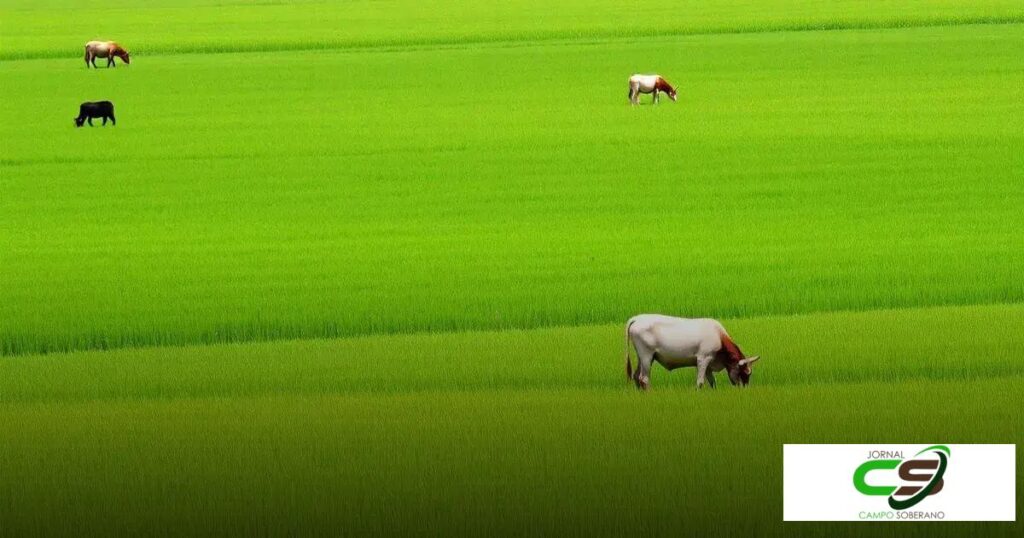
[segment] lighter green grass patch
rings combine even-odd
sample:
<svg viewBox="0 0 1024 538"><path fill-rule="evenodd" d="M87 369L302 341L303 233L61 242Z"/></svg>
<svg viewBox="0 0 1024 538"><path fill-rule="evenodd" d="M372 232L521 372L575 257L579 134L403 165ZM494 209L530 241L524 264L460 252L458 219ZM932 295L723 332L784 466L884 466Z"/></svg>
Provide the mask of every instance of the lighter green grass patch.
<svg viewBox="0 0 1024 538"><path fill-rule="evenodd" d="M283 394L302 395L514 390L520 391L613 389L630 390L624 374L624 323L612 325L520 331L376 336L350 339L144 349L13 357L0 361L0 402L62 402L199 398L230 398ZM764 357L756 369L753 387L880 382L898 384L928 379L967 383L995 377L1024 375L1020 352L1024 347L1024 305L921 309L724 320L729 332L747 353ZM670 374L656 366L652 382L655 392L688 393L694 388L694 369L682 369ZM727 378L719 376L723 390L730 390Z"/></svg>
<svg viewBox="0 0 1024 538"><path fill-rule="evenodd" d="M843 309L1017 301L1024 299L1020 169L1024 169L1024 56L1016 53L1024 26L972 27L700 37L627 44L351 54L171 56L137 62L127 69L88 71L68 60L5 63L8 97L0 105L4 146L0 208L0 353L439 330L512 328L613 322L643 311L730 317ZM681 102L631 109L626 103L626 75L641 70L660 70L682 87ZM70 121L82 99L115 100L118 127L73 129Z"/></svg>

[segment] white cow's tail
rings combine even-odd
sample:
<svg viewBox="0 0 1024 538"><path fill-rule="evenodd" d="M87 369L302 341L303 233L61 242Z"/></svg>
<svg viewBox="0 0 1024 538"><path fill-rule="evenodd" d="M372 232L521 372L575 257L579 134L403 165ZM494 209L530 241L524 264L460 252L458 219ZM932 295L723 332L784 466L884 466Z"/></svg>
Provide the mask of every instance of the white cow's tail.
<svg viewBox="0 0 1024 538"><path fill-rule="evenodd" d="M630 346L631 342L630 337L630 327L635 321L634 319L630 319L627 324L625 335L625 369L627 378L627 382L633 380L633 373L630 358Z"/></svg>

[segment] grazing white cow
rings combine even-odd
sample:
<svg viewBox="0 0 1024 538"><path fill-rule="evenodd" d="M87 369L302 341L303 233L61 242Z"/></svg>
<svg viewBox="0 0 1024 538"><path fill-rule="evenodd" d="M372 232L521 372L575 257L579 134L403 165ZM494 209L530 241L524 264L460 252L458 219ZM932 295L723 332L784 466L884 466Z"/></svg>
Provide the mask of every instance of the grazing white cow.
<svg viewBox="0 0 1024 538"><path fill-rule="evenodd" d="M677 90L662 77L659 75L650 75L634 74L629 79L629 92L628 97L632 105L639 105L640 94L653 94L653 102L658 104L660 93L666 93L672 101L677 101Z"/></svg>
<svg viewBox="0 0 1024 538"><path fill-rule="evenodd" d="M691 319L652 314L642 314L629 319L626 328L626 378L633 380L639 389L648 390L652 362L658 362L669 371L682 367L697 367L697 389L702 388L705 383L715 388L714 372L726 370L733 385L745 385L749 383L752 365L760 356L745 357L739 348L731 339L721 323L713 319ZM638 367L634 374L630 360L630 343L635 348L638 358Z"/></svg>

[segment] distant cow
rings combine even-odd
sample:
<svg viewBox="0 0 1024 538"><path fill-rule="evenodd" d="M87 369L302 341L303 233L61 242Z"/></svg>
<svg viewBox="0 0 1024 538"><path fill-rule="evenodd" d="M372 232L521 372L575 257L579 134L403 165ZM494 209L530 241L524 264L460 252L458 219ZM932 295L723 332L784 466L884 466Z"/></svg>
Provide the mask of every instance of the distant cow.
<svg viewBox="0 0 1024 538"><path fill-rule="evenodd" d="M108 117L114 126L116 126L113 105L110 101L102 101L98 102L88 102L80 104L80 111L79 116L74 119L76 127L82 127L87 120L89 125L93 127L92 118L103 118L103 125L106 125Z"/></svg>
<svg viewBox="0 0 1024 538"><path fill-rule="evenodd" d="M627 379L634 381L638 388L646 390L649 386L649 379L652 362L657 362L670 371L682 367L697 367L697 389L702 388L705 382L714 388L715 382L713 373L725 369L733 385L745 385L749 383L752 365L760 356L745 357L737 345L733 342L720 322L712 319L689 319L653 314L642 314L629 319L626 328L626 371ZM630 343L635 348L638 358L637 372L633 373L630 361Z"/></svg>
<svg viewBox="0 0 1024 538"><path fill-rule="evenodd" d="M85 55L84 57L87 68L91 65L93 68L97 68L95 60L97 58L107 58L107 67L116 67L114 58L119 57L126 65L131 63L128 51L115 42L111 41L90 41L85 44Z"/></svg>
<svg viewBox="0 0 1024 538"><path fill-rule="evenodd" d="M629 79L629 90L628 97L632 105L639 105L640 94L653 94L653 102L658 104L660 93L666 93L672 101L677 101L677 90L662 77L659 75L648 75L634 74Z"/></svg>

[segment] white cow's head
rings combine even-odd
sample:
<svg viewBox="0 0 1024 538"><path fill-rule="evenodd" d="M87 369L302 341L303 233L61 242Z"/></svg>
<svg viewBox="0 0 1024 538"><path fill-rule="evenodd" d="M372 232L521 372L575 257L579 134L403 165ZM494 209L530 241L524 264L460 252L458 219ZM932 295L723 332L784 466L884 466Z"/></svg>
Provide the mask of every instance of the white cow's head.
<svg viewBox="0 0 1024 538"><path fill-rule="evenodd" d="M752 372L752 366L761 356L754 356L749 358L745 358L737 362L736 365L728 369L729 378L732 384L744 386L749 383Z"/></svg>

